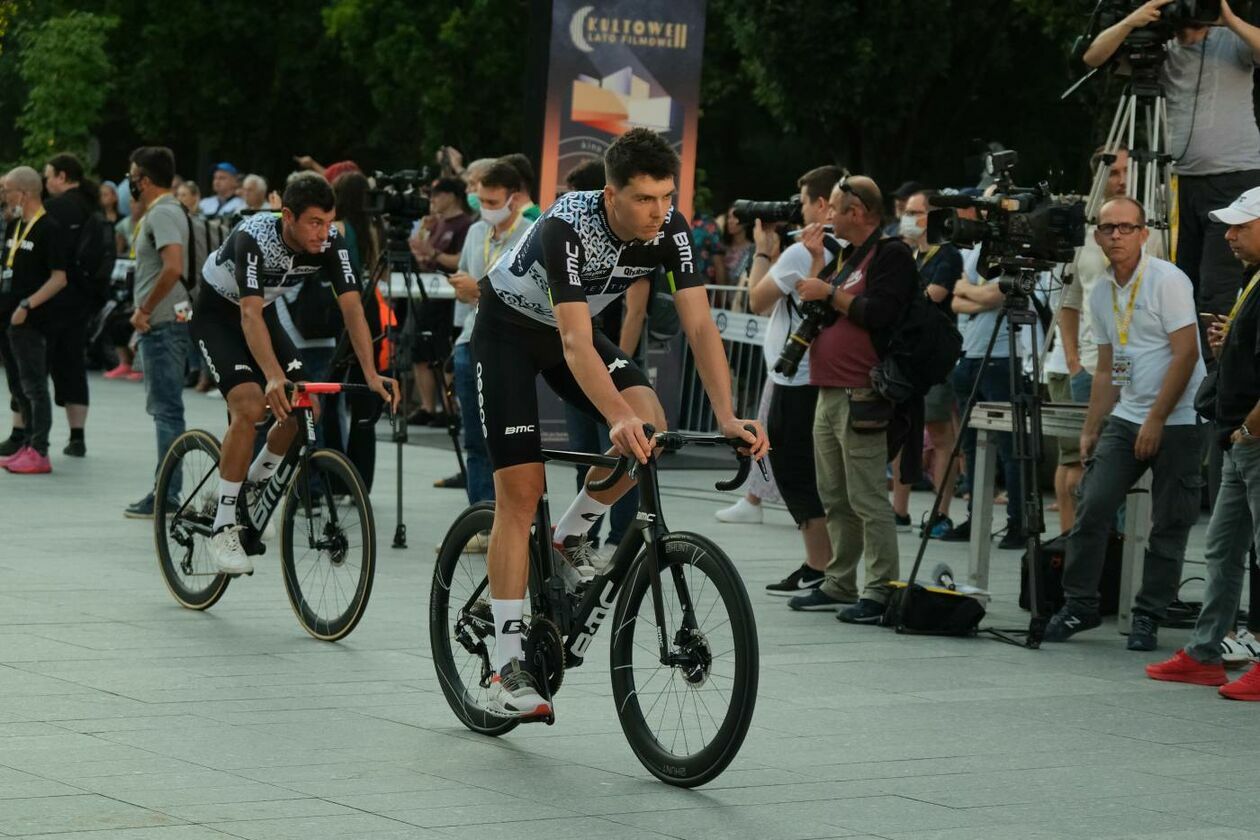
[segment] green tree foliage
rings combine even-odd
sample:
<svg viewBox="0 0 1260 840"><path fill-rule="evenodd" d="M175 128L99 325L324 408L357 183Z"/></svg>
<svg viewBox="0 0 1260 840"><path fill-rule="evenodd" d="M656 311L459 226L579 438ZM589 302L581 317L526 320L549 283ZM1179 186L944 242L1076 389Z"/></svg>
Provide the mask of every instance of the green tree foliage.
<svg viewBox="0 0 1260 840"><path fill-rule="evenodd" d="M27 87L26 100L16 124L23 132L23 153L34 165L40 165L47 156L63 149L83 154L108 97L114 67L105 49L107 34L119 23L115 18L83 12L72 12L23 29L18 38L21 49L19 73Z"/></svg>

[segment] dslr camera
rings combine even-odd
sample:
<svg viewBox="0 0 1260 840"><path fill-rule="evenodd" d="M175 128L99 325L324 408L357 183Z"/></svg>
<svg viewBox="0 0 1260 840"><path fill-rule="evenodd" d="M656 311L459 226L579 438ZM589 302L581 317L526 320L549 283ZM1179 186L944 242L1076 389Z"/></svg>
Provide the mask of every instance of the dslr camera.
<svg viewBox="0 0 1260 840"><path fill-rule="evenodd" d="M800 196L793 196L786 201L758 201L742 199L734 201L730 210L741 223L750 225L759 218L764 224L785 223L796 225L804 225L804 220Z"/></svg>
<svg viewBox="0 0 1260 840"><path fill-rule="evenodd" d="M799 308L802 319L796 330L789 335L774 366L774 371L790 378L795 375L806 352L822 330L836 323L840 315L831 305L829 300L803 302ZM837 253L841 252L841 243L828 232L825 236L826 250Z"/></svg>
<svg viewBox="0 0 1260 840"><path fill-rule="evenodd" d="M1000 286L1008 294L1030 294L1031 273L1052 269L1055 265L1072 261L1076 248L1084 244L1085 224L1085 202L1078 196L1056 196L1045 181L1032 189L1013 186L1011 173L1019 158L1013 150L988 155L985 168L995 179L997 190L991 197L936 195L930 201L938 208L928 213L927 238L932 244L950 242L961 248L981 247L979 270L985 278L1001 277ZM980 219L970 219L959 216L958 209L976 208Z"/></svg>

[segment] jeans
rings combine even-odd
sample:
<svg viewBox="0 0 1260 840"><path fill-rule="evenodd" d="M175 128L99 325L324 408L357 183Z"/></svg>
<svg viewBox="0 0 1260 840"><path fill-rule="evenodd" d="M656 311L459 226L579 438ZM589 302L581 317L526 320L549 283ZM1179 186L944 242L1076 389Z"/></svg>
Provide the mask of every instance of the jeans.
<svg viewBox="0 0 1260 840"><path fill-rule="evenodd" d="M1072 375L1069 382L1072 401L1078 403L1088 404L1092 388L1093 374L1087 370L1083 369Z"/></svg>
<svg viewBox="0 0 1260 840"><path fill-rule="evenodd" d="M25 399L23 412L28 435L28 444L40 454L47 456L52 419L51 411L52 403L48 382L47 353L47 342L45 336L38 328L25 324L18 326L10 325L7 331L11 350L18 369L21 386Z"/></svg>
<svg viewBox="0 0 1260 840"><path fill-rule="evenodd" d="M1260 446L1253 444L1237 444L1224 454L1221 483L1208 527L1205 550L1206 572L1206 589L1202 608L1186 652L1200 662L1213 663L1221 661L1220 641L1235 628L1249 552L1253 541L1260 542L1260 533L1255 529L1260 520Z"/></svg>
<svg viewBox="0 0 1260 840"><path fill-rule="evenodd" d="M605 452L611 447L608 427L597 422L577 408L565 403L564 408L570 448L579 452ZM638 487L634 486L611 507L609 518L609 529L605 544L619 545L635 516L638 508ZM580 464L576 469L576 483L578 492L582 490L589 467ZM596 542L602 526L602 516L592 524L589 533Z"/></svg>
<svg viewBox="0 0 1260 840"><path fill-rule="evenodd" d="M154 326L147 332L139 335L138 348L145 374L143 380L146 393L146 411L153 418L155 425L159 469L173 441L185 431L184 405L182 399L185 370L189 348L192 344L187 323L168 322ZM182 489L182 470L177 470L171 475L170 492L177 497Z"/></svg>
<svg viewBox="0 0 1260 840"><path fill-rule="evenodd" d="M992 359L981 369L982 359L964 358L959 362L952 375L952 384L960 402L960 416L966 416L966 403L979 379L976 401L997 402L1009 402L1011 395L1011 362L1009 358ZM1007 514L1008 530L1017 533L1022 531L1022 498L1019 466L1013 457L1013 442L1011 433L998 433L997 438L998 454L1002 466L1007 497ZM977 442L976 432L969 428L964 435L963 443L969 480L974 480ZM977 488L972 486L972 501ZM969 515L973 503L968 502Z"/></svg>
<svg viewBox="0 0 1260 840"><path fill-rule="evenodd" d="M1107 420L1082 479L1075 523L1068 536L1062 583L1068 605L1084 612L1098 611L1098 592L1109 533L1113 527L1115 515L1132 485L1149 469L1153 472L1151 527L1144 563L1142 584L1133 610L1161 621L1177 593L1189 530L1197 521L1202 484L1200 472L1203 427L1199 425L1165 426L1159 449L1151 461L1138 461L1133 450L1141 426L1112 416Z"/></svg>
<svg viewBox="0 0 1260 840"><path fill-rule="evenodd" d="M472 359L470 342L465 342L454 347L453 356L455 392L460 406L467 479L466 491L470 504L495 499L495 494L492 469L479 417L475 364Z"/></svg>

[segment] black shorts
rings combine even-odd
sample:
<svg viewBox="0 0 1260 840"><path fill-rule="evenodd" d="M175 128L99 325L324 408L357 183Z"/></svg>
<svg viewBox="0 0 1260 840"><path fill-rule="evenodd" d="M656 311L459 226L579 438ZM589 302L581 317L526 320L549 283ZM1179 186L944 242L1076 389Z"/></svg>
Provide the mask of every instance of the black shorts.
<svg viewBox="0 0 1260 840"><path fill-rule="evenodd" d="M239 306L227 300L204 284L198 295L191 324L191 335L221 393L225 396L237 386L251 381L265 389L266 377L252 356L243 332ZM264 307L264 320L275 356L289 381L309 381L298 350L279 322L273 305Z"/></svg>
<svg viewBox="0 0 1260 840"><path fill-rule="evenodd" d="M771 446L769 456L777 488L792 517L798 525L825 515L817 487L813 440L813 428L819 388L808 385L790 387L776 384L773 390L767 418L767 433Z"/></svg>
<svg viewBox="0 0 1260 840"><path fill-rule="evenodd" d="M521 464L543 462L535 377L540 373L552 389L561 399L602 424L605 420L578 384L565 362L560 334L556 329L542 324L534 325L502 303L483 278L479 306L471 339L472 358L475 366L479 418L492 465L497 470ZM594 331L593 345L608 368L615 387L621 392L637 386L651 387L644 373L602 332Z"/></svg>

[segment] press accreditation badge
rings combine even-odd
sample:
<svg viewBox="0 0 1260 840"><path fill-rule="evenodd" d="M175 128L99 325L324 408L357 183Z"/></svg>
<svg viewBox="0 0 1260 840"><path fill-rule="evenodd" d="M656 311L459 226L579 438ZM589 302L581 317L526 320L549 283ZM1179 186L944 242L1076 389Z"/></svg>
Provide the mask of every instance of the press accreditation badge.
<svg viewBox="0 0 1260 840"><path fill-rule="evenodd" d="M6 295L11 294L12 290L14 272L13 269L3 269L0 273L0 294Z"/></svg>
<svg viewBox="0 0 1260 840"><path fill-rule="evenodd" d="M1127 386L1132 384L1134 363L1132 356L1121 354L1113 357L1112 376L1112 384L1116 386Z"/></svg>
<svg viewBox="0 0 1260 840"><path fill-rule="evenodd" d="M192 318L192 308L190 303L186 301L182 301L174 304L174 312L176 323L184 323L189 322Z"/></svg>

